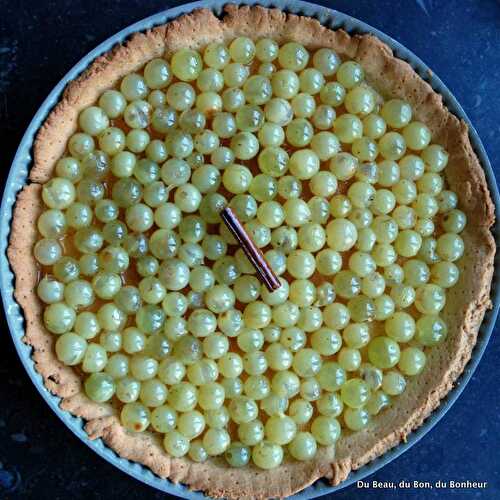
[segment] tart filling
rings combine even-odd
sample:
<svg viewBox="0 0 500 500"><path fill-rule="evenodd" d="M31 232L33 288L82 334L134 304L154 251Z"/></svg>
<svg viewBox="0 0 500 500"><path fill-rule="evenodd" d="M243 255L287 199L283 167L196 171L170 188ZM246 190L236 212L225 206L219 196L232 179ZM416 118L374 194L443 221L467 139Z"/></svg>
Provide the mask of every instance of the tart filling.
<svg viewBox="0 0 500 500"><path fill-rule="evenodd" d="M125 456L137 459L135 444L160 438L168 456L233 470L252 464L260 469L305 468L293 487L250 487L246 478L242 494L285 495L325 474L341 480L349 470L393 443L390 432L398 431L397 416L415 403L424 405L403 429L412 429L439 402L428 395L425 404L418 393L463 332L476 332L487 302L493 247L488 228L492 221L492 210L482 171L473 170L487 217L470 230L472 198L459 199L456 146L425 115L406 93L389 92L376 78L395 80L389 69L378 76L356 42L342 33L332 40L315 21L289 16L288 21L323 33L314 46L304 37L278 34L269 29L255 36L229 29L223 40L200 39L198 46L168 51L165 57L149 57L78 111L78 130L73 130L52 175L42 172L44 184L37 192L45 206L37 221L38 235L32 251L38 263L37 296L42 300L44 329L57 336L53 349L59 362L78 368L74 381L84 380L83 389L70 399L79 406L90 398L89 432L102 436L113 425L107 440ZM220 220L219 212L227 203L238 216L280 279L281 287L272 294L260 285L248 260ZM464 295L475 305L474 317L458 326L448 303L463 296L464 279L483 265L479 287L472 283ZM232 10L228 26L242 14L272 20L280 14L260 8ZM204 10L170 25L172 31L204 17L223 25ZM92 420L99 415L119 415L121 430L114 421ZM475 338L458 357L463 367ZM345 459L353 445L366 453ZM463 262L464 251L484 261ZM175 472L155 468L162 475L176 476ZM190 475L178 477L197 487ZM441 108L452 130L451 115ZM454 371L451 360L442 369ZM224 456L225 465L211 457ZM213 495L219 490L203 484ZM221 493L236 496L224 487Z"/></svg>

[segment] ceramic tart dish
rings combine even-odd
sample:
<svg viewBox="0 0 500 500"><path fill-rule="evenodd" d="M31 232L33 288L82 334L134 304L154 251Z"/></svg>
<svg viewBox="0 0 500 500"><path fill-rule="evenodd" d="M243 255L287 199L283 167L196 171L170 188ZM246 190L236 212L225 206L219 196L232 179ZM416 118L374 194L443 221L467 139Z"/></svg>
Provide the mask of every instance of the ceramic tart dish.
<svg viewBox="0 0 500 500"><path fill-rule="evenodd" d="M314 497L365 476L405 449L434 424L458 395L481 356L497 313L498 301L491 293L496 245L492 230L498 196L486 155L458 105L438 80L427 83L423 65L390 39L345 16L299 1L276 8L242 5L187 5L145 21L116 36L121 45L102 44L97 60L92 53L60 85L36 117L16 157L3 200L3 217L12 216L11 224L2 224L2 244L8 247L2 270L2 294L16 347L32 379L57 414L93 449L122 469L157 488L191 498L195 489L214 497L239 498ZM258 282L254 269L220 219L219 211L228 203L278 276L281 287L272 293ZM391 47L413 62L417 70L393 53ZM25 154L33 145L33 161Z"/></svg>

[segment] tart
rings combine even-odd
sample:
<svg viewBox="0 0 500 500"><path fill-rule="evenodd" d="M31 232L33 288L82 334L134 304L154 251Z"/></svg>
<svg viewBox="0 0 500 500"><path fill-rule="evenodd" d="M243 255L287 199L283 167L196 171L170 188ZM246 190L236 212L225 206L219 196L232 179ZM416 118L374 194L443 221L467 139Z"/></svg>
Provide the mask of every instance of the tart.
<svg viewBox="0 0 500 500"><path fill-rule="evenodd" d="M37 134L28 185L17 195L8 254L16 278L15 296L26 318L25 342L33 347L33 358L48 390L61 398L60 408L84 419L90 439L100 438L120 456L147 466L157 475L216 497L243 498L287 497L325 476L333 485L405 439L440 404L468 362L489 300L495 245L490 231L495 213L483 171L469 141L467 126L448 111L437 93L376 37L329 30L316 20L265 8L227 5L220 19L204 8L134 37L100 57L69 86ZM217 210L228 202L280 277L281 287L272 294L258 287L253 269L220 222Z"/></svg>

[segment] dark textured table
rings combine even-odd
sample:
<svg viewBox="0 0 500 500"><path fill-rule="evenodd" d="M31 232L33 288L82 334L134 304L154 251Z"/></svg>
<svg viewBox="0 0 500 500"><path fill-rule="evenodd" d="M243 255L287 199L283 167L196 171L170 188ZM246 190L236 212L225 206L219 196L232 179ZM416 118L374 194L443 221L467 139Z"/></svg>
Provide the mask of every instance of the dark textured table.
<svg viewBox="0 0 500 500"><path fill-rule="evenodd" d="M157 0L96 0L16 1L0 0L0 105L1 177L5 179L18 143L33 114L58 80L85 54L104 39L133 22L177 3ZM415 0L357 0L319 1L359 18L395 38L423 59L454 93L481 136L496 172L500 175L500 3L494 0ZM0 338L0 499L26 499L161 498L165 496L123 474L96 455L65 428L43 401L25 373L14 349L3 317ZM473 378L455 405L434 429L409 451L371 477L366 481L448 481L453 480L487 481L487 488L462 490L414 488L391 490L348 488L333 496L337 499L387 499L473 498L500 499L500 392L499 375L500 341L496 331Z"/></svg>

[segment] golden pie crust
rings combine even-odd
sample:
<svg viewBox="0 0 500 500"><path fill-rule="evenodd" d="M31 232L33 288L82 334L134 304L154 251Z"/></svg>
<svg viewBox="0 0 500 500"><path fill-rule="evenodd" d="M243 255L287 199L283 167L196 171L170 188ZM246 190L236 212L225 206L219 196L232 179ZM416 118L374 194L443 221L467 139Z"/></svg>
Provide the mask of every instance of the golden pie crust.
<svg viewBox="0 0 500 500"><path fill-rule="evenodd" d="M59 104L54 108L39 131L34 145L34 164L29 177L29 183L18 195L12 224L8 256L16 277L15 296L25 315L25 342L33 347L33 360L48 390L61 398L60 407L85 420L90 439L100 438L120 456L145 465L162 478L186 484L192 489L201 490L214 497L241 498L287 497L325 476L333 486L346 479L351 470L356 470L406 439L410 432L420 426L451 389L470 358L485 311L491 306L489 295L493 271L495 244L490 230L495 218L494 209L483 170L470 144L467 125L449 112L443 104L442 99L407 63L395 57L389 47L372 35L352 36L341 30L333 31L324 27L315 19L288 14L276 9L227 5L220 19L209 10L201 9L146 32L133 35L129 41L96 59L84 73L68 85ZM229 468L220 457L199 465L186 458L174 459L166 454L158 437L152 433L133 434L122 428L113 405L93 403L84 395L80 375L57 360L54 350L55 337L43 328L42 305L36 296L37 268L31 251L38 237L35 221L42 211L41 184L51 179L56 161L63 155L69 137L76 131L78 112L96 101L104 90L114 87L123 76L140 68L149 60L185 47L200 48L213 41L229 40L242 35L252 38L270 37L279 42L296 41L311 49L330 47L342 57L360 61L365 71L367 80L386 98L399 97L407 100L413 106L415 118L425 123L432 131L433 141L442 145L449 153L449 163L445 173L450 188L458 194L460 208L467 214L468 224L463 234L465 253L459 264L461 271L459 284L447 291L447 302L443 316L449 327L448 339L430 351L427 366L423 373L410 381L406 391L394 401L394 405L376 417L366 430L342 436L336 447L320 448L314 460L305 462L287 460L277 469L265 471L249 466L242 469Z"/></svg>

